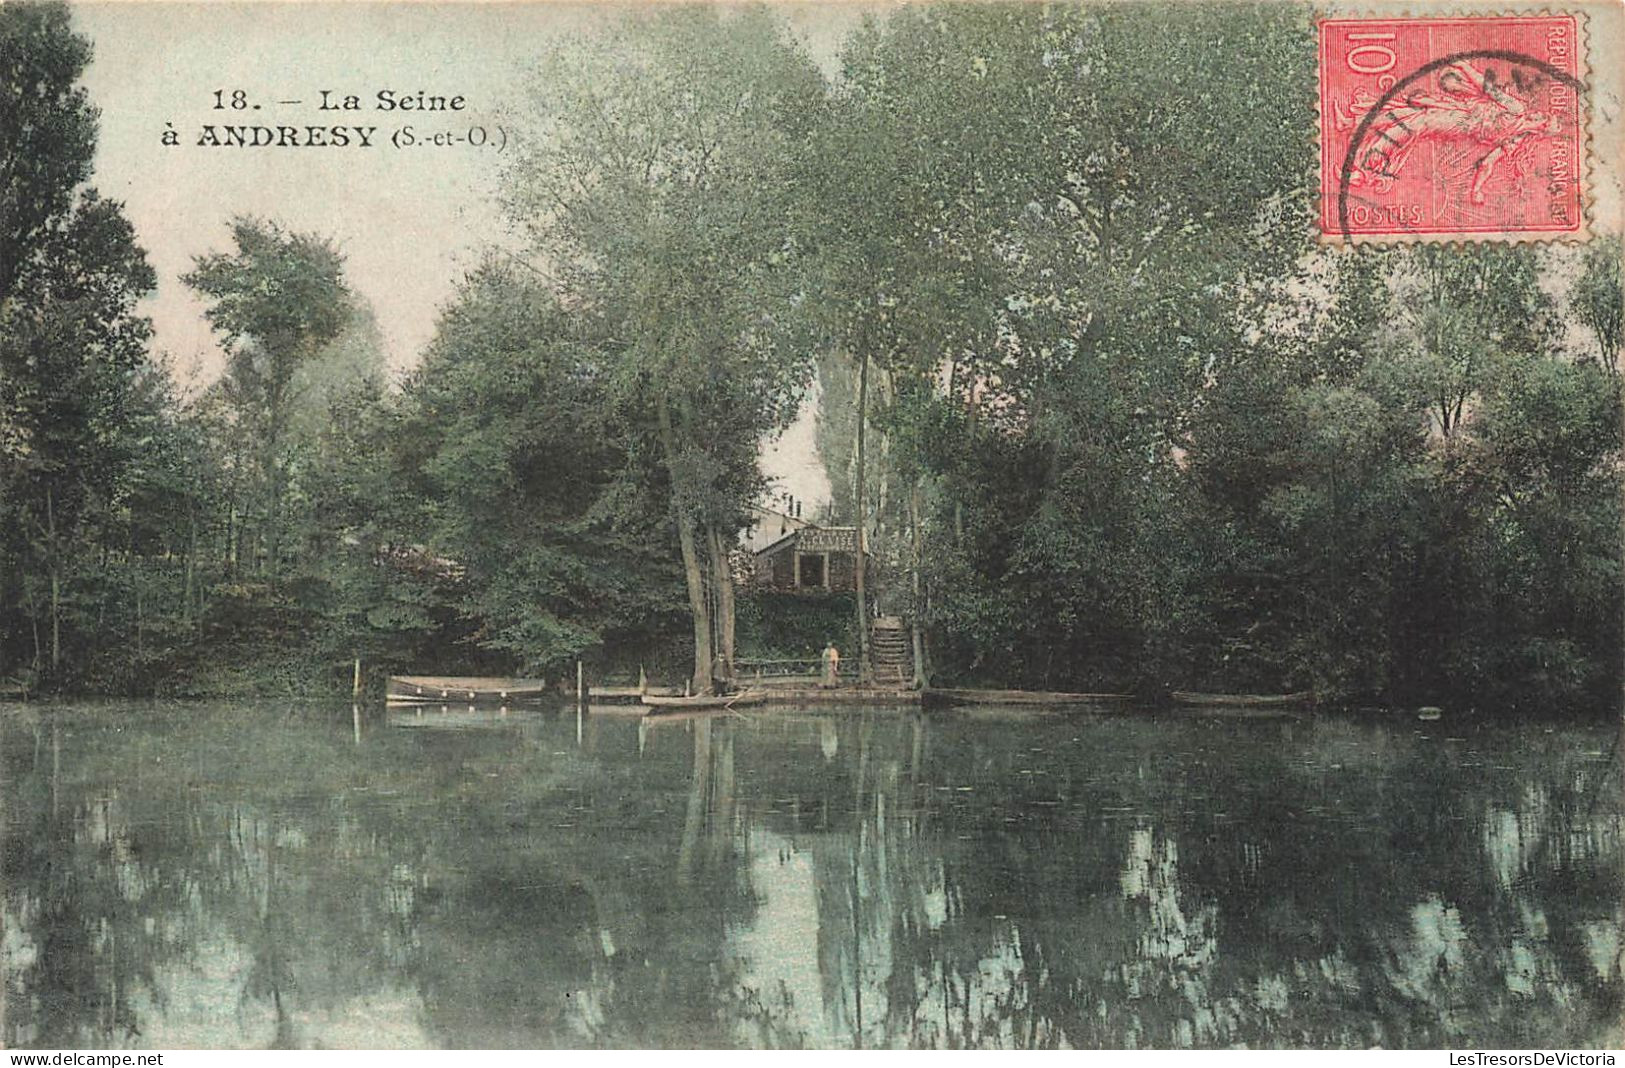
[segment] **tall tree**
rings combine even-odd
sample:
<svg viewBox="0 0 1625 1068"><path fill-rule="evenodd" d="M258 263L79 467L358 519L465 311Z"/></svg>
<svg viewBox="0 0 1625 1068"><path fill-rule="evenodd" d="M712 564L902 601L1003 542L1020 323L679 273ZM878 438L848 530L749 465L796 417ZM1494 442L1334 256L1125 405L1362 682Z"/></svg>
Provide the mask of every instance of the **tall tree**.
<svg viewBox="0 0 1625 1068"><path fill-rule="evenodd" d="M1582 272L1573 292L1572 305L1574 313L1592 332L1597 344L1597 360L1608 372L1618 395L1625 370L1620 365L1622 347L1625 343L1625 288L1622 284L1621 265L1621 240L1618 234L1608 238L1595 240L1587 247ZM1625 614L1625 585L1621 585L1620 612ZM1621 545L1625 548L1625 526L1621 527ZM1625 418L1621 418L1621 432L1625 435ZM1621 582L1625 584L1625 569L1621 569ZM1619 510L1625 524L1625 506ZM1621 671L1621 682L1625 685L1625 671ZM1625 405L1625 394L1620 394L1621 403Z"/></svg>
<svg viewBox="0 0 1625 1068"><path fill-rule="evenodd" d="M605 349L553 294L513 263L489 262L469 277L445 310L421 368L410 377L378 450L393 454L391 483L356 495L366 507L354 529L369 543L390 546L397 557L416 543L418 560L457 568L456 608L479 624L470 638L480 647L507 657L527 673L562 672L580 658L604 667L633 667L681 632L682 582L674 548L663 533L669 499L647 436L604 401Z"/></svg>
<svg viewBox="0 0 1625 1068"><path fill-rule="evenodd" d="M1289 86L1307 75L1301 13L1216 6L1170 12L1068 6L958 5L908 9L856 34L845 52L841 117L820 157L843 160L828 172L821 253L839 339L900 380L894 396L921 411L887 420L933 436L933 447L894 450L929 463L951 538L941 551L912 550L937 571L941 630L976 635L960 659L1020 676L1115 660L1122 670L1155 674L1149 650L1170 645L1190 602L1178 570L1179 450L1215 359L1240 341L1239 311L1301 254L1295 227L1306 223L1304 130L1296 120L1238 124L1260 82ZM1254 80L1242 86L1221 68L1244 63ZM1204 133L1216 128L1235 134L1221 143Z"/></svg>
<svg viewBox="0 0 1625 1068"><path fill-rule="evenodd" d="M1598 238L1585 247L1579 276L1573 288L1571 306L1573 314L1592 334L1597 347L1596 357L1606 370L1617 376L1621 371L1618 363L1622 346L1625 342L1625 290L1622 286L1620 236Z"/></svg>
<svg viewBox="0 0 1625 1068"><path fill-rule="evenodd" d="M351 320L353 301L342 276L343 258L329 240L315 235L286 231L277 223L239 216L230 224L235 251L198 257L183 281L212 302L205 314L226 348L228 363L220 387L244 438L251 442L255 505L260 517L265 564L273 579L280 572L290 472L289 433L299 396L294 387L300 370L317 357Z"/></svg>
<svg viewBox="0 0 1625 1068"><path fill-rule="evenodd" d="M9 301L48 233L70 213L80 186L90 177L99 116L78 81L91 58L90 42L72 31L67 4L22 2L7 5L0 15L0 310Z"/></svg>
<svg viewBox="0 0 1625 1068"><path fill-rule="evenodd" d="M24 606L36 669L47 659L53 675L65 668L66 582L98 519L105 517L124 471L133 383L145 361L150 323L136 313L136 303L155 281L120 206L82 185L90 175L97 117L77 82L90 58L89 44L73 32L65 5L22 3L0 7L0 554L7 558L2 603ZM42 617L48 623L48 643L41 634Z"/></svg>
<svg viewBox="0 0 1625 1068"><path fill-rule="evenodd" d="M650 427L665 469L693 625L692 688L712 688L716 630L712 611L728 581L726 559L706 546L731 543L761 482L754 463L758 440L788 419L808 366L804 351L784 344L800 290L794 220L802 212L789 169L822 98L821 78L774 14L754 9L727 13L703 6L631 17L622 31L581 42L543 69L529 100L537 118L533 137L508 174L509 210L530 230L542 261L583 311L602 320L600 335L613 354L604 388L611 404Z"/></svg>

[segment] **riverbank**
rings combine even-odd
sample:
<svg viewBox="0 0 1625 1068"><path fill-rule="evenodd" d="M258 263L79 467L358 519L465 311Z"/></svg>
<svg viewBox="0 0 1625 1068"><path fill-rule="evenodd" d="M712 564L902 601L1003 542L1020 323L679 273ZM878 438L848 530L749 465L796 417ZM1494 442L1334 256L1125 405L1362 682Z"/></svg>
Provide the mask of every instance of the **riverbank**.
<svg viewBox="0 0 1625 1068"><path fill-rule="evenodd" d="M800 681L780 686L754 680L746 689L764 688L769 692L767 706L836 706L940 712L956 709L1001 709L1009 712L1211 716L1273 718L1331 715L1363 720L1440 719L1447 721L1577 721L1619 717L1619 707L1568 704L1529 708L1445 707L1439 710L1342 700L1320 700L1309 694L1276 695L1172 692L1160 694L1052 691L969 686L915 689L857 684L854 680L830 689ZM40 692L13 685L0 690L0 702L46 704L83 701L157 700L195 702L248 700L381 703L387 699L387 669L364 667L360 693L353 691L353 670L300 670L291 662L223 667L210 678L185 677L152 693L134 694L92 690ZM588 687L588 706L639 706L641 690L635 685L605 683ZM561 680L540 694L534 690L506 704L516 707L572 706L578 702L573 688ZM468 705L469 695L450 686L441 701L427 701L432 707ZM676 693L672 688L651 688L652 692Z"/></svg>

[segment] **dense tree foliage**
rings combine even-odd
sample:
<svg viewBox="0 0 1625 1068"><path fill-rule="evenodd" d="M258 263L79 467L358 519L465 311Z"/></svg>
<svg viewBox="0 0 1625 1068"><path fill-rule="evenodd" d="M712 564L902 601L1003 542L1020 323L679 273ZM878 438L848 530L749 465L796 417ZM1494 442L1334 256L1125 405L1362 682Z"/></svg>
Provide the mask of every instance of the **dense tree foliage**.
<svg viewBox="0 0 1625 1068"><path fill-rule="evenodd" d="M253 555L258 566L275 578L281 568L286 503L291 475L290 429L296 402L295 385L297 374L339 335L349 315L351 300L342 278L342 259L330 243L314 235L284 233L279 226L241 217L231 224L236 252L201 257L184 281L211 302L205 316L221 337L227 354L227 366L218 388L241 440L246 441L247 514L254 518Z"/></svg>
<svg viewBox="0 0 1625 1068"><path fill-rule="evenodd" d="M748 506L762 492L755 458L761 436L789 420L807 356L786 344L799 295L795 217L802 211L794 181L809 127L819 118L822 87L812 63L792 44L779 18L757 9L722 15L711 8L688 8L632 20L626 34L580 42L540 71L530 101L537 117L529 147L509 173L509 209L532 237L584 318L596 319L605 356L598 400L653 425L667 484L693 627L693 688L709 690L717 663L727 672L732 658L732 582L728 556Z"/></svg>
<svg viewBox="0 0 1625 1068"><path fill-rule="evenodd" d="M1056 688L1298 690L1355 701L1508 703L1612 697L1618 682L1618 248L1603 242L1576 263L1528 248L1432 249L1335 257L1307 247L1306 132L1296 116L1257 117L1258 86L1299 84L1311 76L1301 13L1292 9L1192 8L1175 20L1147 9L913 8L857 35L847 48L836 137L846 164L828 176L828 290L847 324L821 378L838 411L824 422L821 444L839 491L836 514L869 521L881 560L894 563L888 599L927 627L942 674ZM851 412L870 361L883 379L871 419L870 473L860 474ZM1569 351L1564 319L1588 325L1597 348ZM1223 76L1223 64L1245 66L1248 80Z"/></svg>
<svg viewBox="0 0 1625 1068"><path fill-rule="evenodd" d="M8 5L0 14L0 303L0 605L0 673L25 656L31 673L72 674L105 635L99 601L111 579L109 547L130 548L129 502L147 490L141 432L152 416L147 342L151 325L136 313L135 304L155 280L121 207L85 185L94 148L96 113L75 83L90 59L87 42L71 33L65 8Z"/></svg>
<svg viewBox="0 0 1625 1068"><path fill-rule="evenodd" d="M648 666L703 690L733 667L737 535L764 490L758 452L810 393L819 397L819 448L836 493L825 519L861 526L872 552L852 621L895 612L915 623L917 676L1062 689L1314 691L1335 702L1518 708L1614 701L1620 686L1620 245L1427 247L1333 253L1310 242L1313 114L1258 103L1296 99L1314 74L1307 13L1283 6L909 6L859 26L827 77L771 11L700 8L632 13L613 32L577 41L540 65L516 116L524 134L504 176L505 211L524 247L492 257L461 282L415 372L386 384L378 328L331 242L288 221L232 220L227 251L201 250L185 282L203 296L228 360L220 382L184 402L153 355L135 303L154 283L121 209L88 188L96 115L76 83L90 55L60 6L0 7L0 198L0 677L37 686L197 690L333 685L353 658L422 669L563 672L578 658L606 671Z"/></svg>
<svg viewBox="0 0 1625 1068"><path fill-rule="evenodd" d="M615 407L603 403L606 380L616 370L549 292L514 265L489 264L466 281L456 302L447 308L422 368L409 379L391 431L395 478L408 499L428 502L417 520L420 539L455 561L462 574L461 611L479 622L478 644L533 672L562 668L579 658L635 668L639 658L653 662L676 637L683 604L680 563L667 532L669 500L655 449Z"/></svg>

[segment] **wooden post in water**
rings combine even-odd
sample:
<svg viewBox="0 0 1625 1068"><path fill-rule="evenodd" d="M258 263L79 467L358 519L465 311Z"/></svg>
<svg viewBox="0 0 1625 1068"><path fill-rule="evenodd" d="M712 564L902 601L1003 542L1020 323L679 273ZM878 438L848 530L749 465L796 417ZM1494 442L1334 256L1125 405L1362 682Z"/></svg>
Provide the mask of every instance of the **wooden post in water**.
<svg viewBox="0 0 1625 1068"><path fill-rule="evenodd" d="M584 669L582 660L578 660L577 665L577 687L578 705L585 705L587 701L587 693L584 681Z"/></svg>
<svg viewBox="0 0 1625 1068"><path fill-rule="evenodd" d="M354 659L353 682L352 694L353 698L360 698L362 687L362 664L360 656Z"/></svg>

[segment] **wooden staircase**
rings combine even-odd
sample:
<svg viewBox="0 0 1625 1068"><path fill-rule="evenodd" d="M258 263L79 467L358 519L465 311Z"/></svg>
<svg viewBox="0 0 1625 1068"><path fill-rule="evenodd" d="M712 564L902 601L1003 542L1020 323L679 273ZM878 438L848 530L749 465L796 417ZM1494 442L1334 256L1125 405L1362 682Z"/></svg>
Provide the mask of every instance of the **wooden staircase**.
<svg viewBox="0 0 1625 1068"><path fill-rule="evenodd" d="M912 633L899 617L878 617L872 624L870 639L870 657L875 685L909 687L913 684L914 674Z"/></svg>

